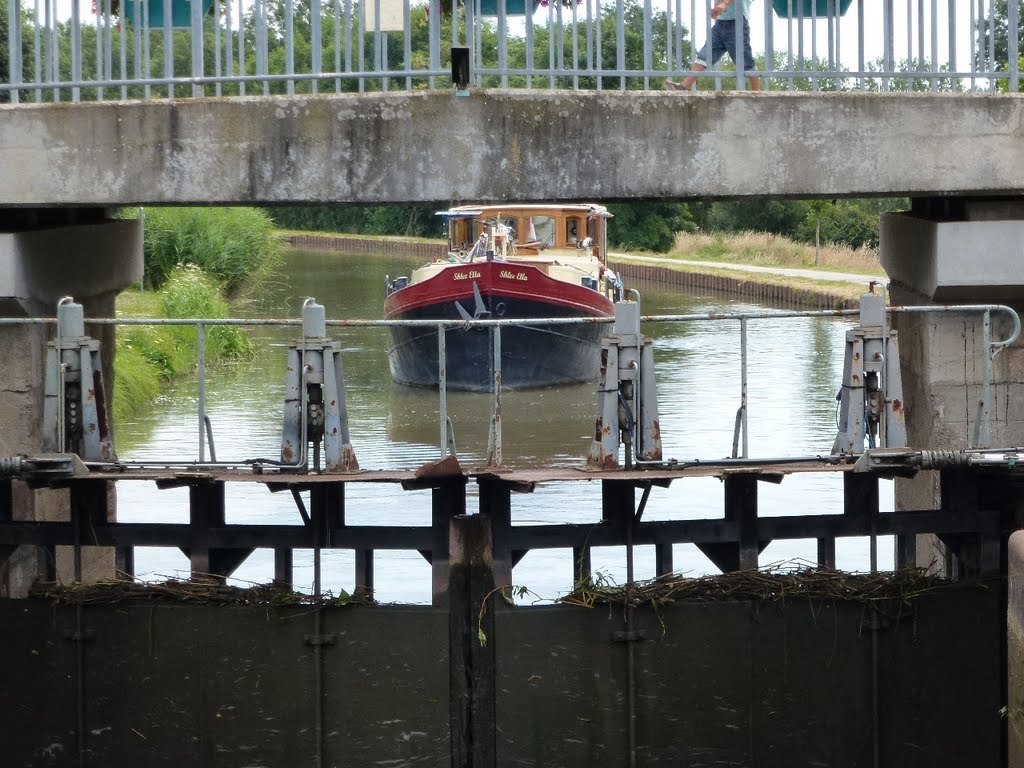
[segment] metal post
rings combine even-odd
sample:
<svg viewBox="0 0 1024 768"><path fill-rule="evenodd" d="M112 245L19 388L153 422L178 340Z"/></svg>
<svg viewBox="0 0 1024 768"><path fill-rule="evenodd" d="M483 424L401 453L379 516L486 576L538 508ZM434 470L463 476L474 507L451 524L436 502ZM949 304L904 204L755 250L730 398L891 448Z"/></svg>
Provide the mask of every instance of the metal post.
<svg viewBox="0 0 1024 768"><path fill-rule="evenodd" d="M983 315L982 340L983 352L982 408L981 429L981 442L979 447L991 447L991 425L990 421L991 399L991 356L992 352L991 339L991 311L986 309Z"/></svg>
<svg viewBox="0 0 1024 768"><path fill-rule="evenodd" d="M448 426L447 403L446 345L445 328L443 324L438 324L438 376L439 398L440 442L440 453L443 460L447 455L448 437L447 424Z"/></svg>
<svg viewBox="0 0 1024 768"><path fill-rule="evenodd" d="M206 428L205 395L205 331L204 324L200 322L197 325L197 351L198 405L198 425L199 463L205 462L205 448L204 435ZM201 5L197 2L193 6Z"/></svg>
<svg viewBox="0 0 1024 768"><path fill-rule="evenodd" d="M493 336L494 408L490 428L490 440L489 465L499 468L502 464L502 394L501 331L500 326L495 326L491 329Z"/></svg>

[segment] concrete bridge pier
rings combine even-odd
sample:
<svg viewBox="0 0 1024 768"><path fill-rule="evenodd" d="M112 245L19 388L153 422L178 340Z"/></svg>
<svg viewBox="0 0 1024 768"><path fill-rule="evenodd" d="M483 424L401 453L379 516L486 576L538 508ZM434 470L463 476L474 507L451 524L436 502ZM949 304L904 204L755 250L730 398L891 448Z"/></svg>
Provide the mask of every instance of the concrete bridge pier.
<svg viewBox="0 0 1024 768"><path fill-rule="evenodd" d="M886 215L881 221L880 256L890 278L890 302L895 305L971 304L1007 304L1019 312L1024 308L1024 272L1020 256L1024 242L1024 199L952 198L914 198L909 212ZM983 312L900 314L893 323L900 333L903 386L906 401L908 445L932 449L965 449L986 442L979 407L982 398L984 373ZM987 447L1024 446L1024 346L1019 341L990 360L990 431ZM959 554L931 534L917 537L915 553L901 546L902 560L936 568L938 572L952 576L979 571L999 570L999 562L963 562L963 557L978 558L974 551ZM921 472L914 478L896 480L896 509L903 510L939 508L941 493L938 472ZM1012 335L1012 323L1005 313L992 312L990 331L993 342ZM998 558L1001 545L988 555L988 560Z"/></svg>
<svg viewBox="0 0 1024 768"><path fill-rule="evenodd" d="M69 295L84 307L85 317L113 317L116 294L143 277L142 223L136 220L112 220L102 208L74 209L0 209L0 317L55 317L58 300ZM46 345L53 332L53 325L0 325L0 456L39 453L42 449L42 431ZM61 547L56 553L40 554L36 547L22 546L0 568L0 597L24 597L35 578L60 576L65 581L72 577L72 556ZM14 480L15 509L28 520L67 519L70 503L67 490L34 490ZM86 333L102 343L106 403L112 403L114 343L114 328L86 323ZM95 551L83 550L83 578L111 577L115 563L112 549Z"/></svg>

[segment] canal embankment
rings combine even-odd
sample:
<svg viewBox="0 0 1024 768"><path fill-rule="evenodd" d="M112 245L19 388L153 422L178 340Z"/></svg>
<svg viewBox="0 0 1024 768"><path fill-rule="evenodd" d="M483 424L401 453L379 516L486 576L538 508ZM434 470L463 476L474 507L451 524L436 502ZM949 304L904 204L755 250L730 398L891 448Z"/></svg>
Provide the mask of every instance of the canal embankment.
<svg viewBox="0 0 1024 768"><path fill-rule="evenodd" d="M616 271L628 286L658 285L692 292L705 293L749 302L806 309L848 309L857 307L859 295L868 289L870 282L885 280L880 266L877 275L827 269L811 269L699 260L618 253L609 255L609 266ZM444 241L433 241L416 238L384 237L337 234L288 232L283 235L283 241L296 248L356 253L373 252L427 259L442 257L447 252Z"/></svg>

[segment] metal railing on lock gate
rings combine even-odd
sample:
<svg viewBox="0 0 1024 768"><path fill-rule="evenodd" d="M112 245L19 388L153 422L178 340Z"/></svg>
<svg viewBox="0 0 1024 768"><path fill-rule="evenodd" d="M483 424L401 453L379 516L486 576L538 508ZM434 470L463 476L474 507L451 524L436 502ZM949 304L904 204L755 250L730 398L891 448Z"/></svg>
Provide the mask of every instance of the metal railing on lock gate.
<svg viewBox="0 0 1024 768"><path fill-rule="evenodd" d="M502 430L502 368L501 331L506 326L566 325L585 323L612 324L612 318L548 318L527 320L503 319L438 321L434 320L329 320L324 324L330 329L406 326L436 327L438 334L438 413L440 458L454 453L454 442L448 408L446 372L446 331L455 328L487 327L492 335L492 408L489 426L487 464L499 468L503 461ZM303 327L303 321L298 319L108 318L88 318L87 324L122 326L193 326L197 335L197 458L168 456L166 460L152 460L144 462L115 462L120 465L162 468L203 466L214 468L257 468L264 471L297 469L319 471L321 467L308 465L308 442L298 457L288 461L257 460L217 462L206 402L207 365L205 343L206 330L211 326L264 327ZM998 303L942 306L893 306L886 309L886 315L956 313L980 314L982 327L981 385L970 448L989 448L991 439L992 358L1020 338L1021 326L1020 316L1010 307ZM798 318L856 318L861 310L775 311L641 316L642 323L730 322L738 324L740 388L730 460L734 463L788 461L798 458L817 459L822 457L750 457L748 437L749 404L748 399L748 336L751 324ZM992 339L992 314L1005 314L1012 326L1006 339ZM25 325L57 325L57 318L0 318L0 326ZM677 464L677 459L658 462L661 466ZM307 403L303 398L300 412L305 414Z"/></svg>

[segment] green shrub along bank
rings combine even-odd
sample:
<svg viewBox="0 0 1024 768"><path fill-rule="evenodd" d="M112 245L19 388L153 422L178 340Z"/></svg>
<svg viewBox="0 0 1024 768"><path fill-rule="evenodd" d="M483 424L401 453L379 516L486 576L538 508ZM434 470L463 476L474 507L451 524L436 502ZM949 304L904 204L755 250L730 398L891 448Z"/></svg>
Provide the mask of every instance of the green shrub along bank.
<svg viewBox="0 0 1024 768"><path fill-rule="evenodd" d="M124 317L195 318L228 318L230 308L225 298L278 263L283 253L283 243L267 213L255 208L147 208L142 215L132 208L120 212L125 217L144 216L144 273L147 292L125 291L118 299L118 315ZM123 326L117 330L113 414L115 423L136 414L159 394L162 383L194 369L198 358L197 332L193 326ZM206 358L209 363L246 357L252 354L252 344L245 332L237 327L213 326L206 328L205 343Z"/></svg>
<svg viewBox="0 0 1024 768"><path fill-rule="evenodd" d="M235 292L255 275L265 271L279 261L283 252L283 243L274 230L274 222L264 211L254 208L146 208L144 214L145 283L147 287L160 288L179 264L192 264L217 281L228 294Z"/></svg>

